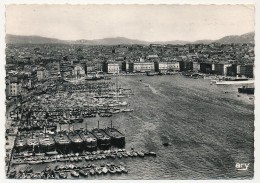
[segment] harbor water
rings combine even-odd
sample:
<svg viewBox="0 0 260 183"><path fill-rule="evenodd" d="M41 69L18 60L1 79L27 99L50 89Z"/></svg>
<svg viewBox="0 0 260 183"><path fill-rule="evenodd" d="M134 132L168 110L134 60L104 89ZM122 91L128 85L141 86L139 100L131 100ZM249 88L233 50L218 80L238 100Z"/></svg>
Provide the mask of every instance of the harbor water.
<svg viewBox="0 0 260 183"><path fill-rule="evenodd" d="M210 85L210 80L186 78L180 75L175 75L171 76L119 76L117 79L119 87L126 88L131 88L134 94L124 99L130 105L127 107L135 110L132 112L128 112L115 114L111 117L106 117L86 118L83 123L75 124L74 129L85 127L86 122L89 129L96 128L98 119L101 128L109 126L112 119L114 127L125 134L126 142L125 149L129 150L133 147L135 150L154 151L158 157L131 158L126 158L111 160L99 160L92 163L97 164L113 161L116 165L123 161L128 170L128 174L95 176L88 176L88 179L213 179L217 178L222 179L237 179L252 178L254 174L254 100L248 98L251 97L243 93L239 98L237 90L239 86L231 85L222 85L224 86ZM49 164L31 165L36 173L43 170L48 165L54 168L58 163L49 163ZM249 163L248 169L244 171L239 170L235 167L237 163ZM86 163L83 159L83 162L73 163L78 165ZM167 142L170 146L162 146ZM116 81L115 77L112 77L112 81ZM61 128L68 128L64 124ZM18 168L25 165L19 165Z"/></svg>

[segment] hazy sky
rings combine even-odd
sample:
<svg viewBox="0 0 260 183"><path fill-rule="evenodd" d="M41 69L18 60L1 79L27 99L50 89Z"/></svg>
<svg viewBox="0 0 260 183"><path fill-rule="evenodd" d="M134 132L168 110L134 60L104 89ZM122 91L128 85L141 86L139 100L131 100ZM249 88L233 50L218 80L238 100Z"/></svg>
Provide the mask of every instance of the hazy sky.
<svg viewBox="0 0 260 183"><path fill-rule="evenodd" d="M36 35L55 38L68 40L85 39L97 39L109 37L124 37L148 41L161 41L184 40L191 41L203 39L218 39L227 35L238 35L254 31L254 6L236 5L8 5L6 8L6 30L7 34L24 35Z"/></svg>

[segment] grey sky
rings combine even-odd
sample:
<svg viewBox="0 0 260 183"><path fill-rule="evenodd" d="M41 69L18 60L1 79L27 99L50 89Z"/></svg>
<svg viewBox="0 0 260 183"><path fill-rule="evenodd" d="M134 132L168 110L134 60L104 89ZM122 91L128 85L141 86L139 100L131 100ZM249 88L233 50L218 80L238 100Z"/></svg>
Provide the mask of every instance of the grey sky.
<svg viewBox="0 0 260 183"><path fill-rule="evenodd" d="M24 35L36 35L55 38L68 40L85 39L97 39L109 37L115 37L120 36L135 39L150 41L160 41L183 40L191 41L203 39L217 39L227 35L238 35L254 31L254 6L236 5L8 5L6 8L6 30L7 34Z"/></svg>

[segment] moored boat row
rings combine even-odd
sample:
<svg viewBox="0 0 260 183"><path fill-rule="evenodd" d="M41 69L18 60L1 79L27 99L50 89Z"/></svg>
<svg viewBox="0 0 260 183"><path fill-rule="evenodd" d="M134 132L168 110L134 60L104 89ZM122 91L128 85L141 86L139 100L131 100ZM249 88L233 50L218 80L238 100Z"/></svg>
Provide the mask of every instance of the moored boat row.
<svg viewBox="0 0 260 183"><path fill-rule="evenodd" d="M118 150L112 150L96 151L83 153L59 154L51 155L47 156L43 155L39 156L34 155L36 156L30 155L32 156L22 157L14 154L14 158L12 162L12 165L16 165L29 164L31 165L36 164L40 164L56 162L80 162L84 161L89 162L105 159L114 159L131 158L140 157L138 158L151 157L156 157L156 153L155 152L143 151L133 151L135 150L128 151L124 149L120 149Z"/></svg>
<svg viewBox="0 0 260 183"><path fill-rule="evenodd" d="M58 165L53 169L48 166L43 170L40 172L34 172L32 168L28 166L20 168L19 171L13 170L7 175L8 178L25 179L60 179L73 178L84 177L93 176L112 174L112 175L117 174L128 173L128 171L126 167L122 162L118 165L117 165L113 163L109 163L105 164L101 164L99 167L94 164L85 164L82 166L78 166L73 164L69 164L64 166L62 165Z"/></svg>
<svg viewBox="0 0 260 183"><path fill-rule="evenodd" d="M116 129L111 126L110 128L100 129L99 127L92 130L91 132L86 129L82 129L74 130L66 132L65 131L53 132L53 134L49 134L38 132L31 136L26 133L19 134L16 138L15 143L15 148L16 152L31 151L35 153L41 152L45 152L58 151L64 153L71 152L69 151L73 150L73 152L90 151L96 150L98 148L103 149L107 149L111 146L124 147L125 143L125 136L120 132Z"/></svg>

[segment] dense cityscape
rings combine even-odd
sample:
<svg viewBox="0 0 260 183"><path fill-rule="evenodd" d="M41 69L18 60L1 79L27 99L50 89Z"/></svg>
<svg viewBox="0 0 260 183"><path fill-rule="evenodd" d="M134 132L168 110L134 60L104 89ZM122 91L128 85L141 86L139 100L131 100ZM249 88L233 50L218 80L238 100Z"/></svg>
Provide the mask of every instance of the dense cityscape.
<svg viewBox="0 0 260 183"><path fill-rule="evenodd" d="M171 74L171 72L196 72L229 76L243 76L253 78L254 48L254 44L232 44L224 45L217 43L211 44L163 45L153 44L149 46L136 45L100 46L68 45L8 45L6 51L6 69L7 73L6 80L6 94L7 98L21 96L25 94L29 91L35 90L43 92L52 84L51 80L58 78L68 79L74 77L78 74L92 76L96 73L118 74L154 72L165 74Z"/></svg>

